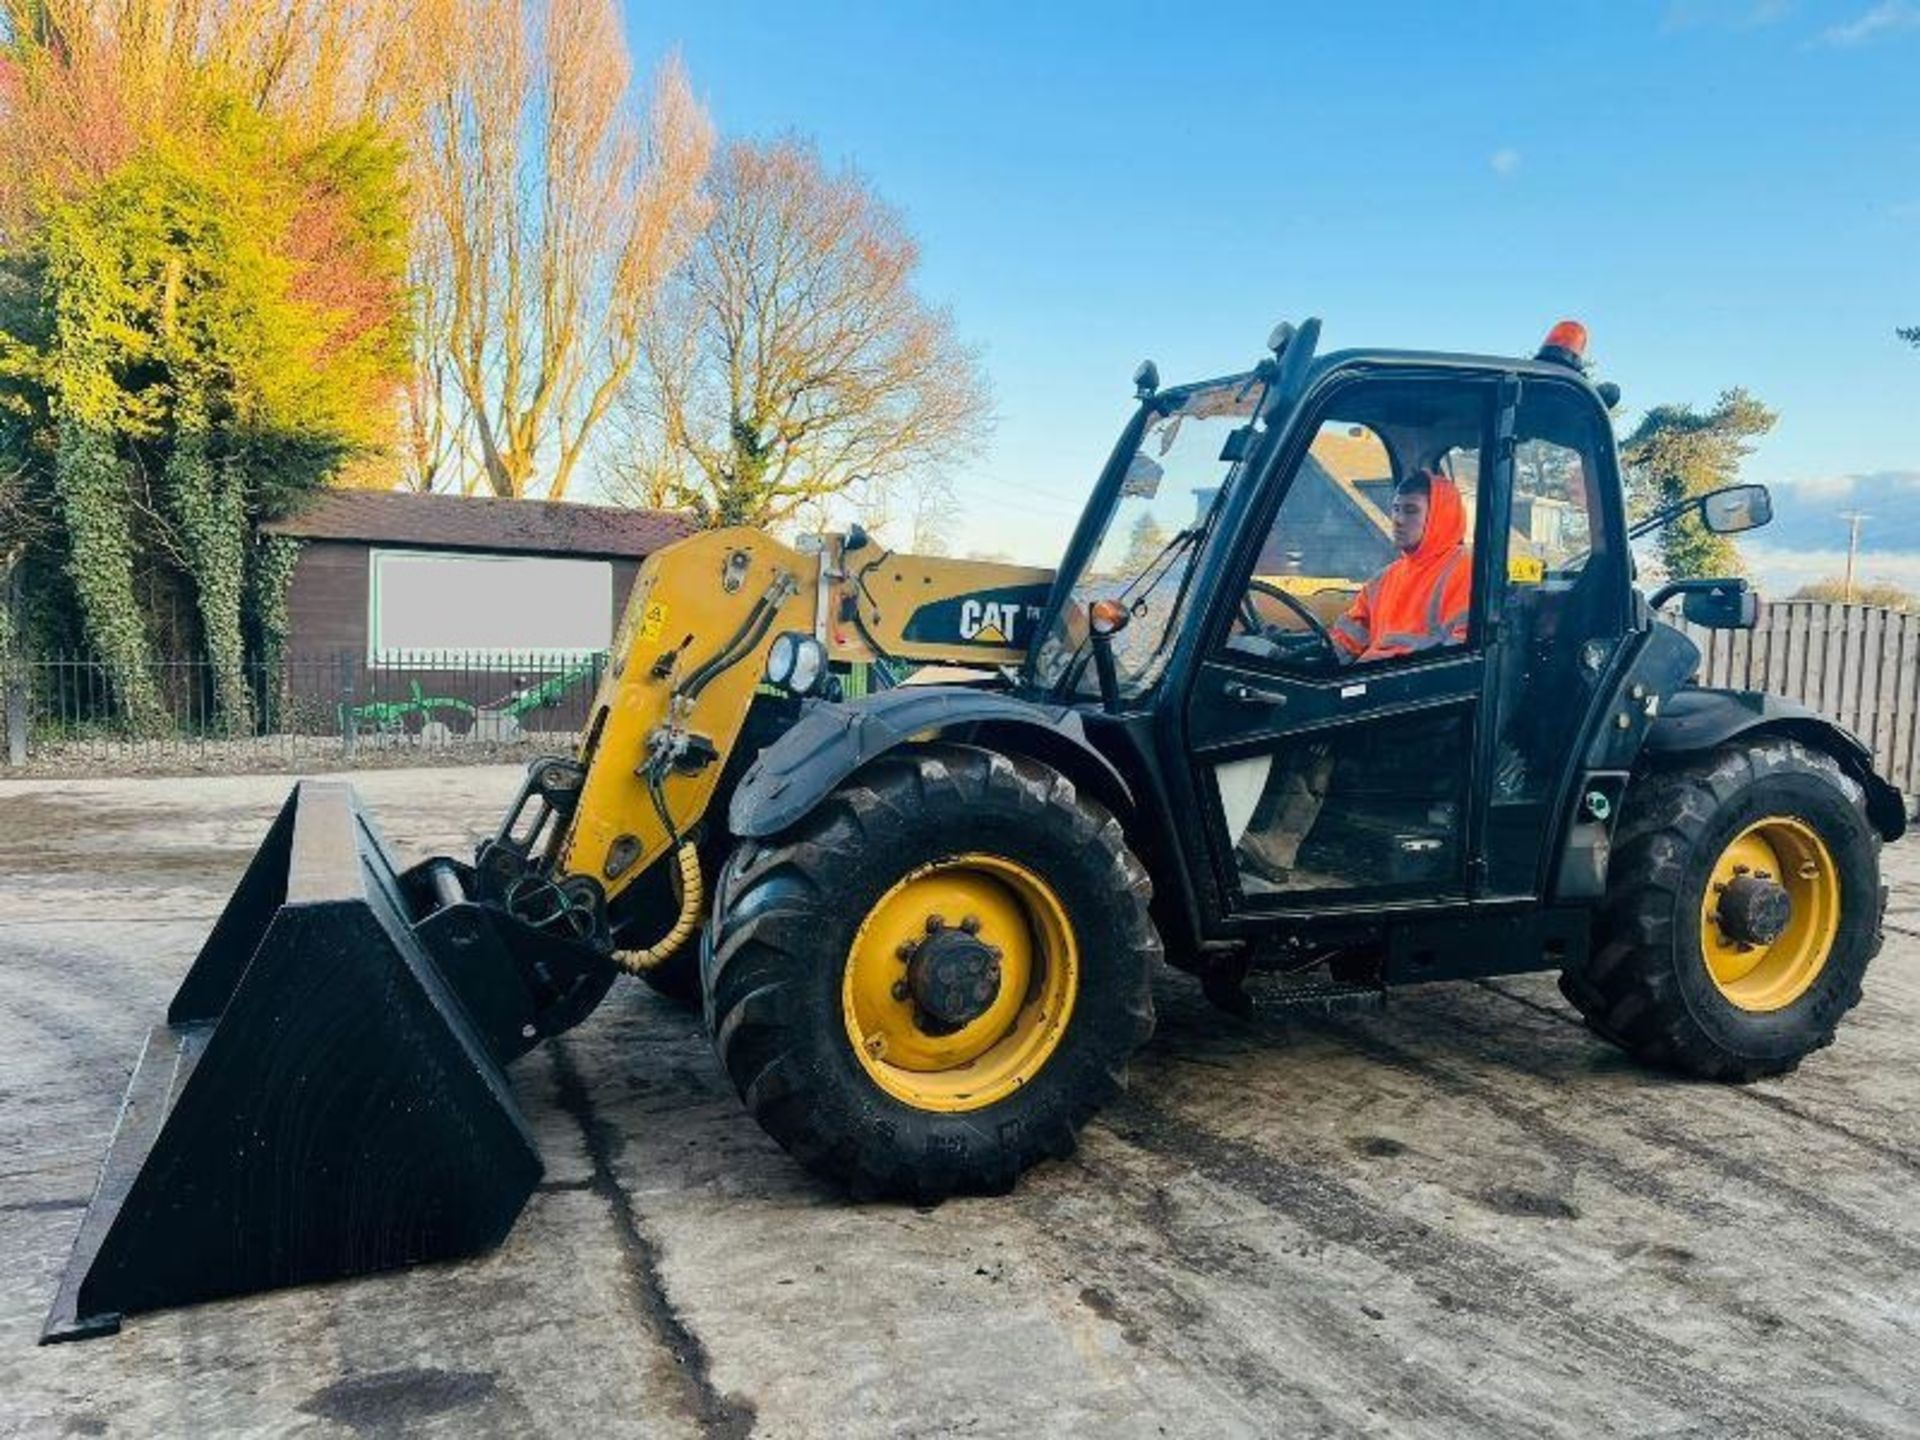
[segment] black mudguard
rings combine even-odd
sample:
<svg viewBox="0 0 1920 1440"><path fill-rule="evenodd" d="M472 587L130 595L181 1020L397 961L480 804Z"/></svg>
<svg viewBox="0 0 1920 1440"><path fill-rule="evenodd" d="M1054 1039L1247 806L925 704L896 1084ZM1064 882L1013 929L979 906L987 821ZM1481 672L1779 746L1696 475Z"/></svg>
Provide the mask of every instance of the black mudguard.
<svg viewBox="0 0 1920 1440"><path fill-rule="evenodd" d="M1886 841L1898 840L1907 827L1907 802L1898 790L1874 771L1872 750L1850 731L1798 702L1759 692L1687 686L1668 696L1645 736L1644 747L1647 754L1664 758L1707 751L1742 736L1785 735L1830 754L1865 788L1869 818Z"/></svg>
<svg viewBox="0 0 1920 1440"><path fill-rule="evenodd" d="M741 838L765 838L795 824L847 777L874 758L912 740L942 736L965 739L982 735L1004 737L1044 759L1065 749L1106 800L1126 802L1130 792L1121 775L1087 738L1082 717L1070 708L1043 705L1002 693L949 686L905 686L847 703L812 702L795 725L760 754L733 795L729 812L729 830Z"/></svg>
<svg viewBox="0 0 1920 1440"><path fill-rule="evenodd" d="M1849 731L1804 706L1777 696L1700 687L1692 683L1701 659L1699 648L1678 629L1656 620L1622 658L1586 749L1584 771L1567 805L1552 890L1556 900L1588 904L1605 894L1613 826L1629 775L1646 758L1660 761L1708 751L1740 736L1786 735L1830 754L1863 786L1870 820L1886 840L1898 839L1907 826L1907 807L1900 793L1874 771L1871 750ZM1612 802L1609 812L1597 819L1575 801L1596 791Z"/></svg>

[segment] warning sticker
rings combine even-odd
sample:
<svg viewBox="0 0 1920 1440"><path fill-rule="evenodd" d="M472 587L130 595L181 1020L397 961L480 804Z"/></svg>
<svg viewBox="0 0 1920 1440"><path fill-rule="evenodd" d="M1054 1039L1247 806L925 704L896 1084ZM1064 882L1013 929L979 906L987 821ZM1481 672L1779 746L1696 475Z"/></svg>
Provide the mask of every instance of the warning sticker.
<svg viewBox="0 0 1920 1440"><path fill-rule="evenodd" d="M639 630L639 639L647 641L653 641L659 639L666 625L669 615L669 607L662 601L651 601L645 608L642 614Z"/></svg>
<svg viewBox="0 0 1920 1440"><path fill-rule="evenodd" d="M1546 570L1545 562L1540 558L1523 554L1514 554L1509 556L1508 571L1510 582L1520 584L1538 584L1544 582Z"/></svg>

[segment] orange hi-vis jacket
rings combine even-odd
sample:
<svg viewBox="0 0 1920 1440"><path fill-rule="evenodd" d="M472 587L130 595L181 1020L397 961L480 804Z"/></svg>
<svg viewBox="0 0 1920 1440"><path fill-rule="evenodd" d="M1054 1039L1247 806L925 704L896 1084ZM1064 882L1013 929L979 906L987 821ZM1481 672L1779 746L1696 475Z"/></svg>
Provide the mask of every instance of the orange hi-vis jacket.
<svg viewBox="0 0 1920 1440"><path fill-rule="evenodd" d="M1466 544L1466 510L1454 482L1445 476L1431 475L1428 520L1422 541L1412 552L1403 554L1365 585L1345 614L1330 628L1340 662L1348 664L1408 655L1425 649L1466 643L1471 600L1472 552Z"/></svg>

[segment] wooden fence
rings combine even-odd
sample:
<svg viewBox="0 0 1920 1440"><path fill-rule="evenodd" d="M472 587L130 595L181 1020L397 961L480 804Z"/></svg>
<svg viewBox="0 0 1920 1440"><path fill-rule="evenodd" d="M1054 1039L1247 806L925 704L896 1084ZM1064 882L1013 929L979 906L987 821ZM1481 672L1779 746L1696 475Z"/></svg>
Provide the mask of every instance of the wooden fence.
<svg viewBox="0 0 1920 1440"><path fill-rule="evenodd" d="M1752 631L1711 631L1689 625L1684 628L1704 654L1698 680L1705 685L1764 691L1802 702L1852 731L1874 750L1876 768L1906 794L1910 807L1920 795L1920 615L1871 606L1815 601L1783 601L1766 605L1759 627Z"/></svg>

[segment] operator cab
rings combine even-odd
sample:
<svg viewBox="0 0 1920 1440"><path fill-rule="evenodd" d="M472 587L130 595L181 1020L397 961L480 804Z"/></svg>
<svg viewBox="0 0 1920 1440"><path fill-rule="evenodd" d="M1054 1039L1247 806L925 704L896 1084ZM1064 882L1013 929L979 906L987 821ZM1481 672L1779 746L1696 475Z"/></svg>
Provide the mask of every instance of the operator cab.
<svg viewBox="0 0 1920 1440"><path fill-rule="evenodd" d="M1215 911L1208 931L1229 933L1310 906L1316 917L1401 901L1450 904L1545 893L1553 815L1592 703L1631 629L1625 521L1607 401L1584 377L1584 330L1562 323L1534 360L1381 351L1312 355L1318 323L1280 332L1274 356L1245 373L1167 390L1148 387L1068 551L1027 681L1053 698L1101 708L1115 748L1152 748L1138 763L1157 769L1212 867L1195 899ZM1395 541L1395 492L1420 475L1457 510L1447 543L1406 552Z"/></svg>

